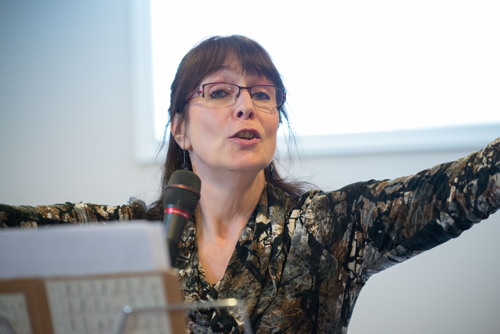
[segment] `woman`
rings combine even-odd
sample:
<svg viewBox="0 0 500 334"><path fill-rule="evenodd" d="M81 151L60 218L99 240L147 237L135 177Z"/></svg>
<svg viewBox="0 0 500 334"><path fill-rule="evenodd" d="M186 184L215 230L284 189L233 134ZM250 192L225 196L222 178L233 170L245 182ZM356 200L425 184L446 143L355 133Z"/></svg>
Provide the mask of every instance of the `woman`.
<svg viewBox="0 0 500 334"><path fill-rule="evenodd" d="M172 86L170 113L171 132L163 180L164 185L176 169L187 168L193 170L202 180L201 199L193 217L187 223L180 241L177 265L186 302L236 298L244 303L253 330L258 333L345 333L356 299L367 279L375 273L451 239L497 210L500 205L500 140L496 140L483 150L457 161L440 165L412 176L392 180L359 182L333 192L303 191L299 186L283 181L274 168L277 129L282 119L288 117L284 108L285 90L279 74L265 50L252 40L239 36L209 38L191 50L182 60ZM140 202L118 207L82 204L38 207L0 207L6 225L24 225L60 222L80 222L90 216L90 220L162 219L162 202L161 198L147 211ZM189 311L188 326L192 332L240 332L242 327L241 315L225 310L211 311Z"/></svg>

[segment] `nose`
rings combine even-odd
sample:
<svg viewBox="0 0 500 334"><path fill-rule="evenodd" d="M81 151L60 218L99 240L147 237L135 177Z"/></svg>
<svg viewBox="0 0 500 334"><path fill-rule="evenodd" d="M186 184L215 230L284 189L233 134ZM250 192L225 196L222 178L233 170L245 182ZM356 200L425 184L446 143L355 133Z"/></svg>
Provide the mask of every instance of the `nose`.
<svg viewBox="0 0 500 334"><path fill-rule="evenodd" d="M255 109L250 93L249 89L241 89L240 93L237 99L234 111L235 113L235 117L242 119L252 119L255 114Z"/></svg>

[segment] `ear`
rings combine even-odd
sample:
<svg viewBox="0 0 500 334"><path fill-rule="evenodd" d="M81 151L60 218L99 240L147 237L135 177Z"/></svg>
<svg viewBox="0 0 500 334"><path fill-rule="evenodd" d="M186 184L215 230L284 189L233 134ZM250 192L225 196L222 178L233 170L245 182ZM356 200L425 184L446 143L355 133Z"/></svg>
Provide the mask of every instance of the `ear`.
<svg viewBox="0 0 500 334"><path fill-rule="evenodd" d="M173 118L170 125L170 130L175 140L180 147L184 150L190 150L191 146L187 132L187 127L185 119L183 119L179 113L176 113Z"/></svg>

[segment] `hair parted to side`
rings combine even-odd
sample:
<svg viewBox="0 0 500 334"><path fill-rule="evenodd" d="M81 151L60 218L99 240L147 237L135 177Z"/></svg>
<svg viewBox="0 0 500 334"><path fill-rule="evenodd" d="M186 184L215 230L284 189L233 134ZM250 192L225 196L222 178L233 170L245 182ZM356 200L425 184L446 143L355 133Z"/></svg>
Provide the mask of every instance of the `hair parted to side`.
<svg viewBox="0 0 500 334"><path fill-rule="evenodd" d="M262 75L276 86L286 92L281 76L268 53L260 44L249 38L239 35L215 36L205 39L190 50L184 57L180 63L171 86L170 105L168 110L169 116L169 121L166 126L165 134L173 119L177 116L177 127L184 123L189 121L187 110L187 100L195 90L199 88L202 80L207 76L225 67L228 57L234 57L239 63L243 72L252 75ZM180 169L184 161L183 149L177 143L172 133L169 134L168 145L162 180L163 188L174 171ZM298 195L302 190L299 184L284 181L277 172L273 161L269 166L265 168L266 181L282 189L292 195ZM278 108L280 123L285 119L288 124L288 116L284 104ZM160 198L151 209L162 204L162 198ZM186 161L192 171L191 162L187 153ZM160 218L162 213L160 207ZM150 213L155 216L155 212Z"/></svg>

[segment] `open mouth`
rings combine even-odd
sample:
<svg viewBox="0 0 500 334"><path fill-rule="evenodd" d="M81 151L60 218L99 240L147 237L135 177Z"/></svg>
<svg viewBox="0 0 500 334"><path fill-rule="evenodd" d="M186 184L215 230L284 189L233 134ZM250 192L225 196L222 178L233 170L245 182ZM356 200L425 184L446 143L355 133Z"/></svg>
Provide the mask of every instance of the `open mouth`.
<svg viewBox="0 0 500 334"><path fill-rule="evenodd" d="M237 133L232 137L245 140L249 140L261 138L260 137L258 133L258 132L250 130L244 130Z"/></svg>

